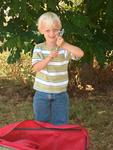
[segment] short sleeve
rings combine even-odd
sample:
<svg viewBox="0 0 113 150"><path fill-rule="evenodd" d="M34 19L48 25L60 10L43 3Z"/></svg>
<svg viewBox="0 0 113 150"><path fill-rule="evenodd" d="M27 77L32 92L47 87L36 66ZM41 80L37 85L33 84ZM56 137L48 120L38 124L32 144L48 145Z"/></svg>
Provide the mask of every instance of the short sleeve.
<svg viewBox="0 0 113 150"><path fill-rule="evenodd" d="M70 60L71 58L71 53L66 50L64 50L64 55L65 59L66 59Z"/></svg>
<svg viewBox="0 0 113 150"><path fill-rule="evenodd" d="M38 62L42 60L43 59L42 50L41 49L37 44L34 48L33 52L32 61L32 65L33 65Z"/></svg>
<svg viewBox="0 0 113 150"><path fill-rule="evenodd" d="M64 54L65 58L69 59L67 60L72 60L70 59L75 60L77 61L80 60L80 57L73 56L73 54L69 52L66 50L65 50Z"/></svg>
<svg viewBox="0 0 113 150"><path fill-rule="evenodd" d="M72 60L76 60L76 61L80 60L80 57L73 56L71 53L71 58Z"/></svg>

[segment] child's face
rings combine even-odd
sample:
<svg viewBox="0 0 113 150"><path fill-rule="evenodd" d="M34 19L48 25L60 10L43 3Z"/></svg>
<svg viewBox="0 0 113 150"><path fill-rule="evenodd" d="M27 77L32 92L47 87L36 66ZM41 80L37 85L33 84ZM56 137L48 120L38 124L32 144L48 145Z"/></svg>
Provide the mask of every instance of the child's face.
<svg viewBox="0 0 113 150"><path fill-rule="evenodd" d="M47 42L56 42L57 39L59 35L60 30L60 26L59 25L57 22L55 22L51 25L49 25L49 23L44 22L42 23L41 32L44 36Z"/></svg>

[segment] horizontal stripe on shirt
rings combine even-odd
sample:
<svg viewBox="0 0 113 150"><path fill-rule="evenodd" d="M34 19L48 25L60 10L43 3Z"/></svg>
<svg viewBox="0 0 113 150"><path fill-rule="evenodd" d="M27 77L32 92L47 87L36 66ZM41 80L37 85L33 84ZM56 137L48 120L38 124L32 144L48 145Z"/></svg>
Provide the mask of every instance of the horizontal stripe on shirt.
<svg viewBox="0 0 113 150"><path fill-rule="evenodd" d="M35 78L35 81L45 85L52 86L63 86L68 84L68 80L62 82L56 83L44 81L38 78Z"/></svg>
<svg viewBox="0 0 113 150"><path fill-rule="evenodd" d="M61 72L49 72L45 70L41 70L40 72L46 75L51 76L56 76L63 75L67 75L69 73L67 71Z"/></svg>
<svg viewBox="0 0 113 150"><path fill-rule="evenodd" d="M67 91L67 86L48 86L38 83L35 82L34 86L33 87L35 90L49 93L60 93L66 91Z"/></svg>
<svg viewBox="0 0 113 150"><path fill-rule="evenodd" d="M38 62L42 60L43 59L32 59L32 65L33 65Z"/></svg>
<svg viewBox="0 0 113 150"><path fill-rule="evenodd" d="M64 61L60 62L49 62L48 65L55 66L59 66L63 65L68 64L69 61ZM43 60L39 58L37 59L32 59L32 65L38 62L39 61Z"/></svg>
<svg viewBox="0 0 113 150"><path fill-rule="evenodd" d="M49 62L48 65L58 66L56 65L60 66L63 65L68 64L69 61L65 60L67 61L57 62Z"/></svg>
<svg viewBox="0 0 113 150"><path fill-rule="evenodd" d="M50 50L44 50L37 48L35 48L34 51L34 53L38 53L47 54L49 55L51 52ZM66 50L62 50L62 49L58 51L59 53L60 54L64 54L68 52Z"/></svg>

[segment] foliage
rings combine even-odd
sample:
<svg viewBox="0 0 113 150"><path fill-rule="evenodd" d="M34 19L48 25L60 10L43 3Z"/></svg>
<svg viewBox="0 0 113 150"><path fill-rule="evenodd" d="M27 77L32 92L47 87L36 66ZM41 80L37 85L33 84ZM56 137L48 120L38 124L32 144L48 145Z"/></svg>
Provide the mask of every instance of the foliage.
<svg viewBox="0 0 113 150"><path fill-rule="evenodd" d="M31 62L31 57L29 55L25 54L23 54L22 52L21 57L16 63L12 64L8 64L6 61L8 56L10 52L9 51L7 52L8 51L4 52L1 54L0 55L0 62L1 66L0 73L0 78L4 78L10 80L10 79L17 80L17 82L20 82L24 84L29 84L29 86L31 85L34 79L34 72L33 72L31 63L28 62Z"/></svg>
<svg viewBox="0 0 113 150"><path fill-rule="evenodd" d="M113 59L113 57L110 52L113 48L113 27L112 29L113 21L113 8L112 10L113 4L113 0L99 0L101 1L95 0L96 1L90 0L84 0L79 2L78 0L71 0L73 1L65 0L61 1L55 0L23 0L25 1L19 0L0 0L0 41L4 42L0 49L1 53L2 51L7 49L10 51L10 55L8 58L8 63L13 63L17 61L21 56L23 50L25 54L29 52L31 53L35 43L43 41L43 36L37 34L37 30L36 23L37 19L43 12L48 11L52 11L58 14L61 18L65 31L64 38L68 41L80 47L84 50L85 54L84 58L81 61L86 62L92 65L94 56L102 67L105 63L105 62L110 63ZM108 53L109 57L105 55Z"/></svg>

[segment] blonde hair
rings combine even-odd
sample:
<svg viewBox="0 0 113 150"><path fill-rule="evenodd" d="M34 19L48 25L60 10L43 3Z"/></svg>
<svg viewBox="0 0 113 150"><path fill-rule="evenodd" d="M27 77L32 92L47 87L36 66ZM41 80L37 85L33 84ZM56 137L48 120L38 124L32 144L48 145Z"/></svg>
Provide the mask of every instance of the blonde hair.
<svg viewBox="0 0 113 150"><path fill-rule="evenodd" d="M60 30L62 26L60 18L54 13L52 12L45 12L47 13L42 14L39 18L37 22L38 30L40 31L41 30L42 22L44 22L48 24L50 26L52 26L54 22L57 22L59 26Z"/></svg>

